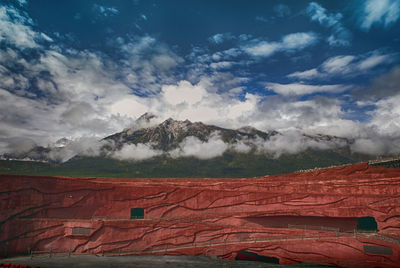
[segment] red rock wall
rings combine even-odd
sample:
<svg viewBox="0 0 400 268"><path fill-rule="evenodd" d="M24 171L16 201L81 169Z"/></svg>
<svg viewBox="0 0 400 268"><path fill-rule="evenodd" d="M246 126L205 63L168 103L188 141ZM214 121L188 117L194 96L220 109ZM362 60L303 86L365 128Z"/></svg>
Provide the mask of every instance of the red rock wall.
<svg viewBox="0 0 400 268"><path fill-rule="evenodd" d="M280 263L295 263L306 262L337 265L347 267L357 267L361 264L367 267L398 267L400 263L400 169L389 169L369 166L365 163L355 165L277 176L241 179L114 179L47 177L0 175L0 254L12 255L32 248L37 251L50 250L57 252L108 254L177 254L195 255L200 254L230 259L234 259L239 252L244 250L266 256L279 258ZM289 225L287 229L284 222L278 229L262 222L271 220L268 216L312 216L321 219L305 227ZM355 228L354 218L367 216L376 217L379 233L364 233L344 232ZM392 255L382 254L365 254L364 245L381 245L392 249ZM324 224L326 217L348 218L349 224L335 231L333 222ZM129 220L131 208L144 208L145 216L143 220ZM90 228L89 234L73 234L73 228Z"/></svg>

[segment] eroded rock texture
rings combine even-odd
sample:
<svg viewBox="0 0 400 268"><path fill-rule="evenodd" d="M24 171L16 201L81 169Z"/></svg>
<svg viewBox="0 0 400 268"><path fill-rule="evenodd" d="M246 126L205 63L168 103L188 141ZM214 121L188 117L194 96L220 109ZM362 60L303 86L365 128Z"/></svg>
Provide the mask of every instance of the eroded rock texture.
<svg viewBox="0 0 400 268"><path fill-rule="evenodd" d="M175 254L216 256L227 259L235 259L239 252L245 251L279 259L279 263L292 264L304 262L353 267L400 267L400 170L362 164L276 176L240 179L115 179L47 177L0 175L0 255L9 255L30 250L43 251L100 254ZM136 213L142 209L144 213L143 220ZM376 227L366 226L372 221L376 221Z"/></svg>

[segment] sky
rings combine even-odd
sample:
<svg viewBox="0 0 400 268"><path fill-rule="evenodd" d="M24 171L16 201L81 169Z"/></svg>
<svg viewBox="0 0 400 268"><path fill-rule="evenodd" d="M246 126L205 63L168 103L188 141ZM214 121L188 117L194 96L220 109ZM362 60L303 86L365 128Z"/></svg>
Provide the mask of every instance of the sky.
<svg viewBox="0 0 400 268"><path fill-rule="evenodd" d="M160 120L168 119L199 121L228 128L251 126L266 131L331 135L354 139L354 151L378 154L400 154L400 0L330 1L256 1L222 0L218 1L148 0L101 1L1 0L0 8L0 153L15 150L22 150L35 144L45 146L65 137L74 140L100 139L134 125L137 118L147 112L157 115Z"/></svg>

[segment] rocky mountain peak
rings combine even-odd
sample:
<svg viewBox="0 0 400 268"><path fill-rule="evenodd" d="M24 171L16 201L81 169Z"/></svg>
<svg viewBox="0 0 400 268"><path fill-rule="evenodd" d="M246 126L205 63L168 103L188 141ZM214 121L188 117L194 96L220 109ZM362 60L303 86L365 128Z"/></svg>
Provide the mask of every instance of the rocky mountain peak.
<svg viewBox="0 0 400 268"><path fill-rule="evenodd" d="M262 132L252 127L246 127L236 130L223 128L212 125L207 125L201 122L192 122L188 120L181 121L169 118L159 124L151 127L133 130L120 132L106 138L104 140L113 140L117 146L117 149L121 148L125 144L132 144L145 143L152 144L155 149L167 151L176 148L186 137L194 137L204 142L208 141L212 135L219 135L221 139L226 143L235 143L241 140L246 140L258 138L266 140L271 136L271 133Z"/></svg>

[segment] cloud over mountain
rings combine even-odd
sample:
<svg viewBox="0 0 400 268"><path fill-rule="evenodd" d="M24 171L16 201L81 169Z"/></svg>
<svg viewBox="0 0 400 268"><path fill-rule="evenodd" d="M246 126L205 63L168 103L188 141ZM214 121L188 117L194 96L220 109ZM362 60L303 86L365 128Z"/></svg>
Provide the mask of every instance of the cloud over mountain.
<svg viewBox="0 0 400 268"><path fill-rule="evenodd" d="M370 0L353 10L343 1L329 4L301 1L296 5L284 5L274 1L268 9L266 4L248 5L238 2L233 6L224 6L227 16L223 18L211 12L219 9L206 3L188 3L173 10L165 3L128 2L124 8L120 3L105 1L100 4L84 3L80 6L61 3L62 8L56 9L51 5L45 8L54 11L45 13L40 2L8 1L0 5L0 154L31 149L38 144L44 148L62 138L67 137L73 143L53 153L53 159L67 159L79 151L97 155L104 144L97 145L95 141L134 125L136 120L146 112L161 115L155 125L170 117L179 120L191 120L233 129L249 125L265 132L276 130L284 136L275 137L277 144L266 146L260 143L261 148L270 148L273 153L289 152L291 148L320 148L298 135L299 143L295 145L294 133L331 135L355 140L353 150L395 154L400 152L398 145L399 138L398 83L399 56L398 51L398 1L391 0L379 1ZM189 138L182 142L176 155L205 158L231 150L248 152L250 147L242 140L232 145L220 140L217 135L207 140ZM123 159L138 152L136 159L160 155L148 143L119 149L115 156ZM60 9L59 20L50 15ZM276 145L291 144L287 149ZM204 20L209 13L209 22ZM89 147L82 147L85 141Z"/></svg>

